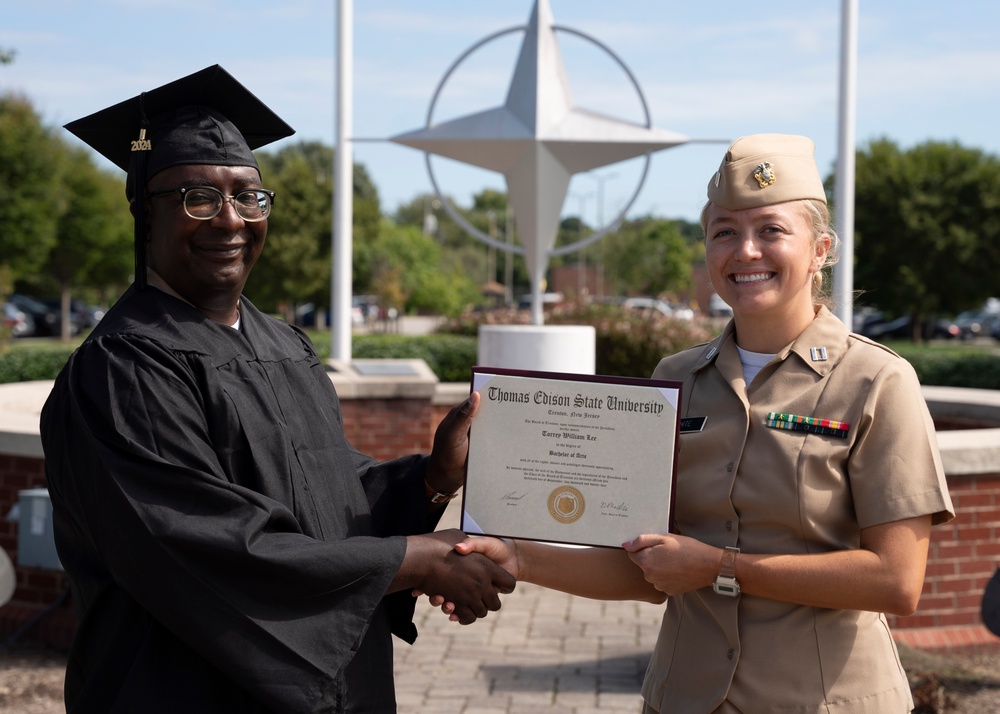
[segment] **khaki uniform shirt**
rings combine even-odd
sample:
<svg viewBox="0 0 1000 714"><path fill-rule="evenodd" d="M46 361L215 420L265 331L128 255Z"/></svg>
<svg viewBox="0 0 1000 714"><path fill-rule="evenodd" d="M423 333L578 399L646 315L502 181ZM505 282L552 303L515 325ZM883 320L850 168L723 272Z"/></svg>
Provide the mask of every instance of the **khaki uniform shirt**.
<svg viewBox="0 0 1000 714"><path fill-rule="evenodd" d="M849 332L839 320L823 307L800 337L770 361L747 388L736 348L733 323L715 341L661 360L652 377L683 381L682 416L708 418L702 432L681 434L675 507L676 529L681 533L718 547L735 546L747 553L808 554L859 548L861 528L928 514L939 524L954 516L937 448L933 426L912 366L886 348ZM908 683L883 614L807 607L748 595L727 598L707 587L670 598L643 688L644 700L662 714L705 714L728 702L743 712L878 714L909 711L913 706ZM769 411L848 422L846 437L772 428L765 425Z"/></svg>

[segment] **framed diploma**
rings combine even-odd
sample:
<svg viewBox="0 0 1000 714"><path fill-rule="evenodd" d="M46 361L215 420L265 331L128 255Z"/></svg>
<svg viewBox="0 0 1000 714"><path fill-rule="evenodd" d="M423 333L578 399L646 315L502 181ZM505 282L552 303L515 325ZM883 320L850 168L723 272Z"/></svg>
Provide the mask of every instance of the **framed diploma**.
<svg viewBox="0 0 1000 714"><path fill-rule="evenodd" d="M671 528L679 427L680 382L474 367L471 388L481 394L480 406L470 431L468 470L462 498L462 529L469 533L587 546L618 547L640 534L668 532Z"/></svg>

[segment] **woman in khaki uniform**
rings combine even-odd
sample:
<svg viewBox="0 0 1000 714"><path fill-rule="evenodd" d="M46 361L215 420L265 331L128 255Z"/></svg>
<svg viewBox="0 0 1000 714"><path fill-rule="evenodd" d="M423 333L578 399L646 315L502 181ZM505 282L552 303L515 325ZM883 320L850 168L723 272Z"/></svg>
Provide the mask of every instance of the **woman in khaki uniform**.
<svg viewBox="0 0 1000 714"><path fill-rule="evenodd" d="M933 427L912 367L888 349L852 333L821 304L821 269L835 261L836 244L810 139L796 136L756 135L734 141L708 187L708 202L702 214L708 268L715 291L733 308L733 319L717 340L661 360L653 377L682 381L682 416L703 421L703 430L681 435L675 508L676 534L645 534L616 550L564 550L535 543L469 539L459 550L486 552L520 579L592 598L653 600L671 595L642 691L646 713L899 713L912 710L910 690L883 613L912 614L921 595L931 526L954 516L935 442Z"/></svg>

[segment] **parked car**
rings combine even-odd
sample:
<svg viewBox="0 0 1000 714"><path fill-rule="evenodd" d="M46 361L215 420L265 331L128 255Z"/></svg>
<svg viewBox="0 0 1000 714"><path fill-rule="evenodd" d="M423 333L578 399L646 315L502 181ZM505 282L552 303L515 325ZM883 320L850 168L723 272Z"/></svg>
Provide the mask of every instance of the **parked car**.
<svg viewBox="0 0 1000 714"><path fill-rule="evenodd" d="M10 330L11 337L22 337L34 335L35 329L34 320L30 315L19 308L13 302L5 302L3 306L2 321L3 326Z"/></svg>
<svg viewBox="0 0 1000 714"><path fill-rule="evenodd" d="M860 324L855 320L855 331L873 340L894 339L913 339L913 326L912 317L908 315L890 320L886 320L881 312L873 311L865 315ZM953 338L957 336L957 329L951 322L941 319L932 319L925 321L922 330L922 339L930 339Z"/></svg>
<svg viewBox="0 0 1000 714"><path fill-rule="evenodd" d="M852 331L858 334L867 335L871 327L874 325L886 322L885 317L882 312L872 307L859 307L854 310L852 315L853 323Z"/></svg>
<svg viewBox="0 0 1000 714"><path fill-rule="evenodd" d="M352 326L361 326L375 322L379 318L380 310L376 296L364 295L352 296L351 315ZM317 308L314 303L310 302L299 305L295 308L295 324L304 327L317 327Z"/></svg>
<svg viewBox="0 0 1000 714"><path fill-rule="evenodd" d="M660 299L649 297L629 297L622 302L622 306L627 309L648 312L652 312L677 319L693 319L693 311L688 308L673 305L666 301Z"/></svg>
<svg viewBox="0 0 1000 714"><path fill-rule="evenodd" d="M980 308L963 312L958 315L953 323L958 331L958 336L963 339L970 339L992 335L997 324L1000 320L1000 298L989 298Z"/></svg>
<svg viewBox="0 0 1000 714"><path fill-rule="evenodd" d="M89 304L82 300L77 298L72 298L70 303L72 313L83 328L92 328L96 326L103 317L106 311L103 307Z"/></svg>
<svg viewBox="0 0 1000 714"><path fill-rule="evenodd" d="M380 317L380 309L377 296L369 295L352 296L352 308L351 315L353 324L358 326L373 323Z"/></svg>
<svg viewBox="0 0 1000 714"><path fill-rule="evenodd" d="M564 297L561 292L546 292L541 294L541 301L543 310L559 304L563 301ZM530 309L532 306L532 294L522 294L518 299L517 309Z"/></svg>
<svg viewBox="0 0 1000 714"><path fill-rule="evenodd" d="M962 339L970 339L988 335L994 322L998 319L998 315L990 313L984 310L973 310L961 313L957 316L953 323L958 333L958 337Z"/></svg>
<svg viewBox="0 0 1000 714"><path fill-rule="evenodd" d="M22 294L15 294L10 296L9 301L32 318L34 325L32 336L56 336L60 334L60 320L59 311L49 307L39 300Z"/></svg>
<svg viewBox="0 0 1000 714"><path fill-rule="evenodd" d="M86 305L81 299L71 298L70 303L70 335L74 336L80 333L84 327L94 327L103 315L103 311L99 312L99 318L94 312L99 309ZM61 298L43 298L38 301L44 304L61 318ZM57 334L61 328L61 326L57 328Z"/></svg>
<svg viewBox="0 0 1000 714"><path fill-rule="evenodd" d="M727 317L732 316L733 312L732 307L725 302L716 292L711 294L708 304L708 315L714 317Z"/></svg>

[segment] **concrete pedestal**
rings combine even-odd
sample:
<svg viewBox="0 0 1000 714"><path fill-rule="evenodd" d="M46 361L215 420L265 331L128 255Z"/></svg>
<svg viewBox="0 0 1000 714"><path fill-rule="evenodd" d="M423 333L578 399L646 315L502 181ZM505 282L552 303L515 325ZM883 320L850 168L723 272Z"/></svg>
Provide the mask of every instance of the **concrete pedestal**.
<svg viewBox="0 0 1000 714"><path fill-rule="evenodd" d="M595 356L596 332L592 326L562 325L484 325L479 327L478 340L478 362L479 366L584 374L595 374Z"/></svg>

